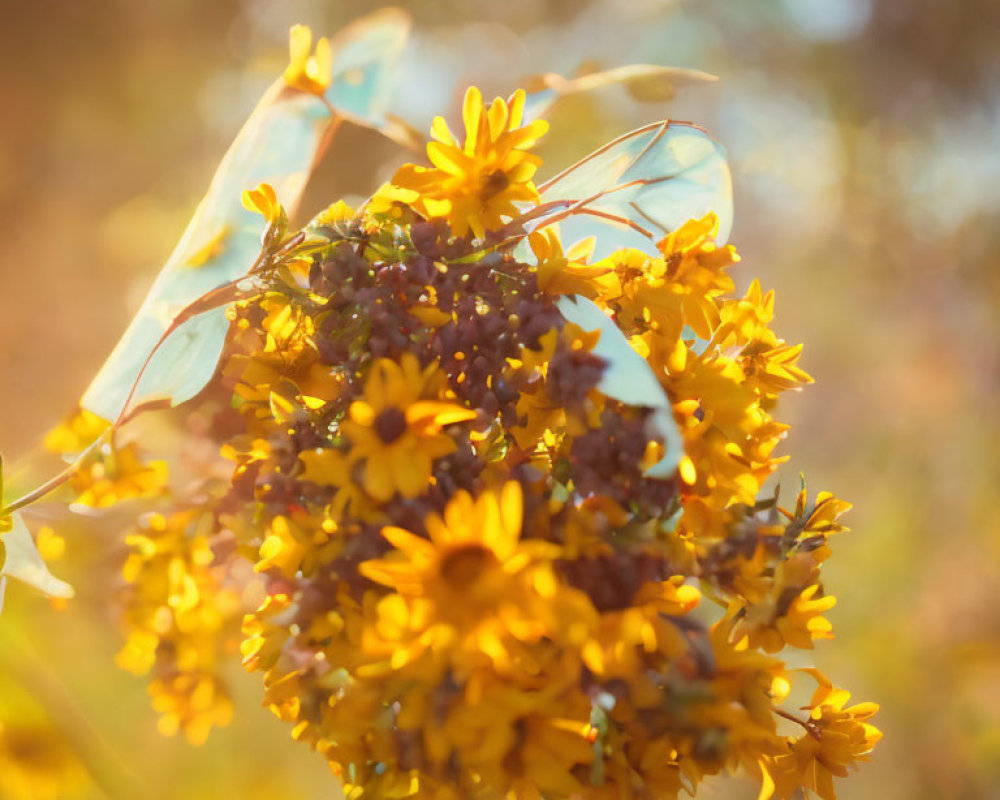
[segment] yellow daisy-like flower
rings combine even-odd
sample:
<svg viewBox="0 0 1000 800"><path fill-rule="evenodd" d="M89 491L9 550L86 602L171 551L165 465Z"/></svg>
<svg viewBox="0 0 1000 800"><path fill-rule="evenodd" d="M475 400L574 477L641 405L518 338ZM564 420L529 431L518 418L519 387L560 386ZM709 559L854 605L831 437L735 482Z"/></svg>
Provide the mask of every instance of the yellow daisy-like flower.
<svg viewBox="0 0 1000 800"><path fill-rule="evenodd" d="M540 119L522 126L525 97L524 90L517 91L506 101L496 97L488 109L484 106L481 93L476 87L469 87L462 107L466 133L464 145L453 135L442 117L435 117L431 129L432 141L426 147L433 168L405 165L394 176L392 183L399 191L392 193L392 199L406 202L425 218L446 220L454 236L463 237L471 230L477 238L504 225L503 218L518 215L517 203L538 203L539 196L532 179L542 159L528 151L547 130L548 124Z"/></svg>
<svg viewBox="0 0 1000 800"><path fill-rule="evenodd" d="M428 539L398 527L384 527L382 534L396 550L382 559L361 563L360 572L368 579L396 590L379 601L377 633L391 653L393 666L399 668L427 648L447 650L457 647L475 661L486 653L498 669L516 669L510 653L513 640L529 642L546 635L558 639L578 622L588 629L594 625L592 608L583 596L560 585L551 565L560 550L554 543L521 539L523 500L520 484L510 481L498 491L487 491L474 498L465 491L456 492L446 507L443 517L431 513L425 520ZM457 665L464 659L456 652L452 653ZM582 630L577 632L578 638L586 637Z"/></svg>
<svg viewBox="0 0 1000 800"><path fill-rule="evenodd" d="M315 216L309 225L315 228L333 225L351 220L355 215L355 211L352 207L342 200L337 200Z"/></svg>
<svg viewBox="0 0 1000 800"><path fill-rule="evenodd" d="M326 37L322 37L317 41L315 53L312 52L312 32L308 26L297 24L290 29L289 38L290 62L283 76L286 85L312 94L323 95L330 84L332 76L332 51L330 43Z"/></svg>
<svg viewBox="0 0 1000 800"><path fill-rule="evenodd" d="M744 636L750 647L759 648L768 653L777 653L787 645L812 650L814 640L833 638L833 625L822 615L836 604L836 598L823 592L819 577L819 563L826 555L827 547L821 547L810 553L795 553L777 566L770 581L770 588L763 596L745 604L741 610L741 618L734 628L734 641L739 642Z"/></svg>
<svg viewBox="0 0 1000 800"><path fill-rule="evenodd" d="M363 398L351 404L348 416L341 424L341 431L351 442L351 462L364 461L363 487L370 496L380 501L387 501L397 492L405 498L415 498L428 487L434 460L454 451L455 445L452 439L441 431L444 426L474 419L477 413L454 403L438 400L435 388L436 365L422 370L415 355L405 352L399 363L380 358L372 367L365 386Z"/></svg>
<svg viewBox="0 0 1000 800"><path fill-rule="evenodd" d="M213 675L198 671L177 673L153 680L148 687L154 709L161 714L156 728L163 736L173 736L181 731L190 744L199 746L205 743L213 727L225 727L231 722L234 707L227 691L221 682Z"/></svg>
<svg viewBox="0 0 1000 800"><path fill-rule="evenodd" d="M497 570L502 573L514 573L526 566L530 559L522 554L517 557L522 519L522 495L519 484L510 481L499 493L487 492L474 500L467 492L459 491L449 503L443 517L431 513L425 521L429 538L425 539L399 527L384 527L383 536L399 551L390 557L361 564L361 571L369 579L391 587L404 597L435 596L446 609L456 600L461 606L478 605L492 598L491 581L482 579Z"/></svg>

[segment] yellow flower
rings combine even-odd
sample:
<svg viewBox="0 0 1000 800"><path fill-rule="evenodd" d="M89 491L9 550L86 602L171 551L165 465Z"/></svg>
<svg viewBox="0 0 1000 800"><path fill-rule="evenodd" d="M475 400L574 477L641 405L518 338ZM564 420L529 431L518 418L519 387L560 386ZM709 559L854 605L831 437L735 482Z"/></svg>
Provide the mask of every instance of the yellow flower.
<svg viewBox="0 0 1000 800"><path fill-rule="evenodd" d="M795 511L791 512L779 508L780 512L796 525L801 531L800 536L813 535L821 535L825 537L837 533L850 530L837 521L840 516L852 508L850 503L839 499L829 492L820 492L817 496L815 504L811 509L807 507L807 491L803 487L797 497Z"/></svg>
<svg viewBox="0 0 1000 800"><path fill-rule="evenodd" d="M646 583L636 595L627 609L602 613L599 630L588 640L582 651L583 658L588 668L603 679L633 679L642 674L645 666L644 660L651 653L661 653L671 659L676 659L686 651L687 643L677 626L668 618L686 614L698 604L701 594L695 587L685 584L682 577L676 576L667 581Z"/></svg>
<svg viewBox="0 0 1000 800"><path fill-rule="evenodd" d="M259 559L254 566L254 571L261 572L273 567L288 577L293 577L298 570L306 549L302 541L302 535L297 526L284 516L278 516L272 520L269 532L260 547Z"/></svg>
<svg viewBox="0 0 1000 800"><path fill-rule="evenodd" d="M642 251L627 249L618 251L599 263L613 270L620 282L618 293L606 295L618 314L620 324L654 330L672 341L680 337L686 325L703 339L710 339L713 331L719 324L719 297L732 290L733 284L725 270L740 260L731 246L718 248L713 241L718 229L718 219L711 212L701 219L689 221L658 243L662 257L650 258Z"/></svg>
<svg viewBox="0 0 1000 800"><path fill-rule="evenodd" d="M556 544L520 538L523 508L521 485L510 481L499 491L486 491L474 499L466 491L455 492L442 517L431 513L426 519L427 539L399 527L385 527L382 534L396 549L384 558L361 563L360 571L364 576L395 591L378 602L378 635L396 646L390 648L397 667L429 647L442 650L467 647L473 659L486 655L500 665L511 666L510 649L514 640L537 641L540 636L585 638L583 628L571 630L573 620L583 620L585 628L593 624L593 609L582 595L560 584L550 563L560 550ZM409 652L397 645L412 640L414 648Z"/></svg>
<svg viewBox="0 0 1000 800"><path fill-rule="evenodd" d="M8 723L0 723L0 796L14 800L65 800L85 794L90 782L88 773L69 743L59 729L50 723Z"/></svg>
<svg viewBox="0 0 1000 800"><path fill-rule="evenodd" d="M524 423L511 427L510 431L518 447L532 450L546 431L565 422L565 411L549 399L545 391L544 379L559 340L559 331L551 330L539 338L539 348L535 350L525 348L518 359L508 358L508 364L521 379L524 387L518 398L516 408L518 418Z"/></svg>
<svg viewBox="0 0 1000 800"><path fill-rule="evenodd" d="M331 520L337 520L348 514L368 522L374 522L384 519L376 504L352 478L352 463L348 454L333 448L326 447L313 449L299 453L299 459L303 466L302 480L337 489L325 512L325 516Z"/></svg>
<svg viewBox="0 0 1000 800"><path fill-rule="evenodd" d="M818 681L819 686L807 708L810 712L806 734L792 742L789 751L773 759L762 759L761 764L765 780L758 800L787 800L801 787L814 792L823 800L837 800L832 777L847 777L848 768L868 759L868 755L882 736L881 732L867 722L878 710L878 704L867 702L844 708L851 694L843 689L835 689L828 679L815 669L805 669Z"/></svg>
<svg viewBox="0 0 1000 800"><path fill-rule="evenodd" d="M755 279L743 299L723 301L720 310L720 324L715 332L713 341L724 350L741 347L738 358L748 384L767 397L776 397L780 392L797 388L813 382L812 377L797 365L803 345L789 345L777 337L768 326L773 317L774 291L763 294L759 282Z"/></svg>
<svg viewBox="0 0 1000 800"><path fill-rule="evenodd" d="M222 569L214 564L215 556L206 538L215 522L212 512L178 511L168 517L157 513L147 515L138 529L126 537L126 543L132 550L122 571L128 585L128 604L124 622L128 630L128 640L116 658L118 665L139 675L154 670L154 679L149 686L154 708L163 714L158 725L164 734L171 735L179 730L192 742L202 744L213 726L227 724L233 710L227 694L214 671L225 650L235 645L231 638L237 625L241 599L235 588L222 585Z"/></svg>
<svg viewBox="0 0 1000 800"><path fill-rule="evenodd" d="M244 191L241 197L242 205L248 210L261 215L272 225L279 223L285 213L277 199L275 191L271 185L266 183L261 183L256 189Z"/></svg>
<svg viewBox="0 0 1000 800"><path fill-rule="evenodd" d="M80 453L106 431L109 426L108 422L100 417L82 408L66 418L56 427L47 433L44 440L44 445L47 450L62 455L74 455Z"/></svg>
<svg viewBox="0 0 1000 800"><path fill-rule="evenodd" d="M455 237L463 237L471 230L477 238L502 227L505 218L518 215L517 203L538 203L539 196L532 179L542 159L528 151L547 130L548 124L541 119L522 126L525 97L524 90L517 91L506 101L496 97L488 109L484 106L480 90L471 86L466 93L463 106L463 118L466 134L464 144L455 137L442 117L435 117L431 129L432 141L427 146L427 155L434 167L403 165L391 182L397 189L389 199L408 203L426 219L445 219Z"/></svg>
<svg viewBox="0 0 1000 800"><path fill-rule="evenodd" d="M785 430L769 423L756 404L754 391L743 384L743 373L736 361L713 352L697 356L680 341L681 356L673 361L669 382L670 394L675 404L675 412L684 434L686 454L691 463L684 468L682 476L692 492L716 508L723 508L733 501L752 504L759 489L778 462L768 456Z"/></svg>
<svg viewBox="0 0 1000 800"><path fill-rule="evenodd" d="M102 457L77 471L69 483L78 495L75 502L89 507L104 508L129 499L153 497L165 493L169 478L167 462L162 460L142 461L134 442L123 446L110 448Z"/></svg>
<svg viewBox="0 0 1000 800"><path fill-rule="evenodd" d="M332 51L330 43L326 37L322 37L317 41L315 53L312 52L312 32L308 26L298 24L290 27L289 38L290 62L284 73L284 81L286 85L306 92L322 96L330 84L332 77Z"/></svg>
<svg viewBox="0 0 1000 800"><path fill-rule="evenodd" d="M522 498L519 484L510 482L498 493L486 492L474 500L467 492L459 491L448 504L443 518L431 513L425 521L429 538L425 539L398 527L385 527L382 534L398 552L384 559L366 562L361 565L361 572L371 580L390 587L405 597L433 596L443 609L460 613L470 605L480 606L497 601L496 587L484 579L492 574L512 574L528 564L526 557L512 558L517 554L522 520Z"/></svg>
<svg viewBox="0 0 1000 800"><path fill-rule="evenodd" d="M298 511L291 518L281 515L272 519L268 533L259 550L259 559L254 566L256 573L272 569L292 578L301 569L307 572L319 561L328 562L341 544L339 540L331 541L332 532L336 532L336 526L331 524L324 525L311 515Z"/></svg>
<svg viewBox="0 0 1000 800"><path fill-rule="evenodd" d="M443 426L475 419L476 412L456 404L437 399L436 385L437 369L433 364L422 370L416 357L406 352L398 363L382 358L373 364L365 385L363 398L351 404L348 418L341 423L341 431L351 442L350 457L352 462L364 461L363 485L366 492L376 500L387 501L397 492L404 497L413 498L425 491L430 480L434 460L455 451L455 442L441 430Z"/></svg>
<svg viewBox="0 0 1000 800"><path fill-rule="evenodd" d="M529 235L529 243L537 261L537 279L539 288L544 292L555 295L564 294L579 294L595 300L601 292L616 295L621 292L618 278L609 264L590 266L586 263L593 251L594 241L593 237L577 243L565 252L555 225Z"/></svg>
<svg viewBox="0 0 1000 800"><path fill-rule="evenodd" d="M815 639L833 639L832 624L821 615L836 605L836 597L822 593L822 587L819 581L819 562L826 556L825 547L809 552L800 552L792 555L775 568L770 588L766 595L745 604L741 610L741 618L734 628L734 642L745 638L749 646L772 654L780 651L786 644L803 649L812 649Z"/></svg>
<svg viewBox="0 0 1000 800"><path fill-rule="evenodd" d="M790 601L773 594L760 604L748 606L745 619L736 629L736 636L745 635L750 647L760 648L769 653L779 652L786 644L804 649L813 649L813 640L833 638L831 623L823 617L823 613L835 605L837 599L831 595L816 596L822 587L815 584L795 593ZM794 592L794 587L784 587L785 593L790 589Z"/></svg>

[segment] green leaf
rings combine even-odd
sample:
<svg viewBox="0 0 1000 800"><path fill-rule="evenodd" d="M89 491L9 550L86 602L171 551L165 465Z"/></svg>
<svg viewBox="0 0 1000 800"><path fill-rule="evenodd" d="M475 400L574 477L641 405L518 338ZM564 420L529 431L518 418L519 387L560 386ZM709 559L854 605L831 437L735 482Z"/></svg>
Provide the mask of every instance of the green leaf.
<svg viewBox="0 0 1000 800"><path fill-rule="evenodd" d="M407 13L397 8L384 8L354 22L340 31L331 41L334 52L333 77L325 97L337 111L354 121L361 121L380 129L388 123L384 115L393 81L395 65L410 33L411 21Z"/></svg>
<svg viewBox="0 0 1000 800"><path fill-rule="evenodd" d="M663 121L638 129L607 144L539 187L542 204L554 203L555 207L542 220L560 220L560 232L564 241L568 244L596 235L595 258L601 258L622 247L632 247L648 252L665 235L692 219L702 218L710 210L719 217L718 244L726 243L732 226L733 211L731 178L724 149L701 129L690 124Z"/></svg>
<svg viewBox="0 0 1000 800"><path fill-rule="evenodd" d="M284 204L294 206L302 193L315 150L330 119L320 99L302 94L285 94L276 85L259 105L224 158L207 193L126 332L84 394L80 405L111 422L118 418L146 360L177 315L196 298L246 273L261 249L262 218L241 207L241 192L262 182L271 183ZM197 394L213 374L228 329L224 309L218 309L190 320L155 353L134 393L135 405L162 399L176 406Z"/></svg>
<svg viewBox="0 0 1000 800"><path fill-rule="evenodd" d="M196 396L213 376L229 327L222 306L188 318L157 349L157 345L182 311L205 294L245 275L259 254L265 225L259 216L242 207L241 193L263 182L271 184L285 209L295 209L321 152L333 118L323 99L290 89L279 79L266 93L230 147L178 245L165 264L128 329L82 397L82 407L110 421L116 421L127 411L152 403L178 405ZM383 11L354 23L335 38L331 85L326 97L339 116L380 129L389 77L409 29L408 17L400 11Z"/></svg>
<svg viewBox="0 0 1000 800"><path fill-rule="evenodd" d="M649 364L631 345L612 319L587 297L566 295L558 300L557 307L565 319L588 332L600 331L600 336L592 352L607 362L597 389L606 395L626 404L652 409L647 424L652 433L663 441L665 449L664 457L656 464L646 470L647 477L667 478L673 475L684 452L682 437L674 419L670 401Z"/></svg>
<svg viewBox="0 0 1000 800"><path fill-rule="evenodd" d="M18 512L8 513L3 512L4 502L3 459L0 455L0 609L2 609L6 581L8 577L17 579L40 590L49 595L64 598L72 597L74 593L70 585L52 576L40 554L31 535Z"/></svg>
<svg viewBox="0 0 1000 800"><path fill-rule="evenodd" d="M659 239L686 222L712 211L719 217L718 243L726 242L732 225L732 190L730 174L723 148L701 129L685 123L658 122L615 139L539 187L542 205L531 220L530 228L559 221L561 239L568 244L595 236L594 259L602 258L622 247L633 247L650 253ZM597 305L582 296L563 296L557 304L564 317L587 331L602 331L594 352L609 363L597 389L626 404L651 408L648 428L664 442L665 456L645 472L649 477L666 478L674 474L683 454L683 438L675 422L670 401L651 368L615 324ZM526 243L518 244L519 257L529 258Z"/></svg>
<svg viewBox="0 0 1000 800"><path fill-rule="evenodd" d="M9 530L1 535L5 546L6 557L0 569L0 579L10 577L18 580L41 591L50 596L67 599L73 597L75 591L69 584L53 576L49 571L36 546L34 541L19 512L7 517L11 526Z"/></svg>
<svg viewBox="0 0 1000 800"><path fill-rule="evenodd" d="M626 89L632 97L641 102L664 102L673 98L677 90L686 86L718 81L717 76L699 70L655 65L633 64L591 73L571 79L552 73L535 76L527 81L527 85L536 85L540 87L528 93L525 106L525 120L529 121L543 117L559 99L566 96L596 90L615 85L619 85Z"/></svg>

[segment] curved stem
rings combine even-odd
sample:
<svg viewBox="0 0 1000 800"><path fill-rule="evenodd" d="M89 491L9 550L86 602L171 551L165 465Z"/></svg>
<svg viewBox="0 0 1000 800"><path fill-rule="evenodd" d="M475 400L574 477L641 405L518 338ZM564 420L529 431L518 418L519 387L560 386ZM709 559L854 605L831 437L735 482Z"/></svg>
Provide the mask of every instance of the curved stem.
<svg viewBox="0 0 1000 800"><path fill-rule="evenodd" d="M235 299L239 284L260 267L267 253L263 250L258 256L250 270L245 274L207 292L183 308L164 331L143 363L137 376L132 385L121 412L111 427L117 429L131 419L139 409L129 410L131 404L147 369L160 348L176 330L193 317L223 305Z"/></svg>

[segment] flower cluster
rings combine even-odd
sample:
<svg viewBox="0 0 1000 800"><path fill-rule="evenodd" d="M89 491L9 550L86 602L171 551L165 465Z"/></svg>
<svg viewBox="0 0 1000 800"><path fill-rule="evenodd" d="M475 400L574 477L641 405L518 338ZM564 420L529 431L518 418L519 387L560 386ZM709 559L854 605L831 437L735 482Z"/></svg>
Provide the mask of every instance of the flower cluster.
<svg viewBox="0 0 1000 800"><path fill-rule="evenodd" d="M801 347L787 344L770 329L775 299L755 282L739 297L728 271L740 260L732 247L716 245L716 216L691 220L645 250L623 249L597 259L587 241L562 243L557 225L529 213L541 200L532 178L541 161L531 150L546 124L523 124L524 93L486 105L474 88L463 103L464 140L435 119L426 166L406 165L359 210L338 202L295 233L268 185L247 193L243 202L268 220L261 265L229 312L231 330L216 381L195 406L228 465L229 480L211 479L187 497L146 515L129 536L122 615L130 634L118 660L126 669L154 674L151 690L163 730L199 742L232 714L219 664L232 652L263 680L266 705L330 763L351 798L671 798L717 773L742 769L761 782L761 797L791 798L800 787L833 799L832 777L864 759L877 740L872 703L845 707L848 694L814 670L791 670L778 653L832 637L821 567L847 504L824 492L810 502L804 488L789 511L761 490L782 459L773 453L788 428L772 416L778 396L812 381L798 365ZM607 346L608 332L568 313L568 303L595 307L658 384L670 431L657 416L657 402L625 402L613 386L621 370ZM116 461L128 481L91 472L75 486L92 505L159 492L166 473L119 448ZM288 85L318 94L316 64L329 54L300 35ZM811 678L820 686L805 708L785 709L796 683ZM78 451L86 425L62 431L64 450Z"/></svg>
<svg viewBox="0 0 1000 800"><path fill-rule="evenodd" d="M215 671L228 646L231 652L240 609L240 594L224 580L228 571L214 564L225 545L218 538L215 514L202 509L177 510L168 516L158 513L147 514L125 542L132 549L124 568L124 577L130 588L123 618L130 632L116 660L122 668L139 675L155 672L149 688L154 708L160 713L159 730L167 736L180 731L194 744L204 743L213 725L227 725L232 715L232 701Z"/></svg>

